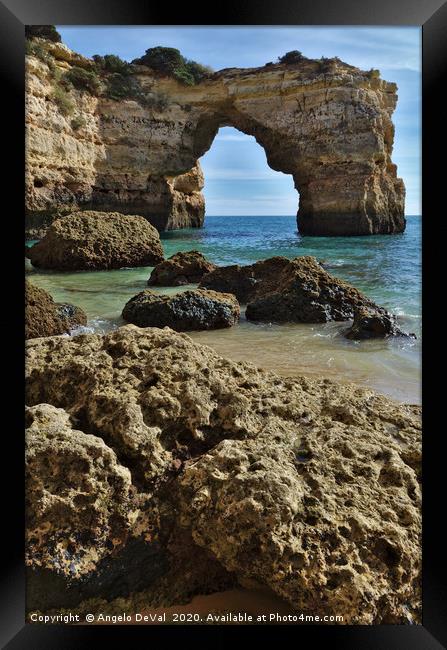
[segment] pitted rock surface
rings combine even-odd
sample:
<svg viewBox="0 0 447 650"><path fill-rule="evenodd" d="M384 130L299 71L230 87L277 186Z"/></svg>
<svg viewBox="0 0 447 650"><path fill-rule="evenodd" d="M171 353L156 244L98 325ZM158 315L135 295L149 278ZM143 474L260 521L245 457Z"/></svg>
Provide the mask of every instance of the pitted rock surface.
<svg viewBox="0 0 447 650"><path fill-rule="evenodd" d="M67 333L72 329L78 326L87 324L87 316L81 308L67 303L55 303L51 295L44 290L34 285L27 281L25 284L25 339L32 338L58 335Z"/></svg>
<svg viewBox="0 0 447 650"><path fill-rule="evenodd" d="M125 267L152 266L163 260L163 250L157 230L142 216L90 211L85 211L70 214L53 222L42 239L30 249L29 258L34 266L38 268L60 270L87 270L114 269Z"/></svg>
<svg viewBox="0 0 447 650"><path fill-rule="evenodd" d="M178 286L195 283L199 283L204 274L208 273L217 268L216 265L209 261L199 251L188 251L186 252L179 252L175 254L168 259L158 264L153 270L148 281L148 286Z"/></svg>
<svg viewBox="0 0 447 650"><path fill-rule="evenodd" d="M228 574L267 585L299 611L343 614L345 623L370 624L420 622L421 517L420 502L421 441L419 408L394 402L367 389L328 381L281 377L248 364L226 360L207 347L193 343L187 335L154 328L141 329L131 325L107 334L37 339L27 342L27 403L31 406L46 403L69 414L82 434L58 426L61 445L73 435L73 450L81 436L96 437L100 456L109 459L101 470L87 461L84 482L97 483L104 498L98 506L106 519L127 495L127 478L121 482L117 497L102 484L102 477L115 472L115 457L129 472L136 494L151 494L151 513L162 513L170 531L183 531L195 545L214 556ZM47 481L49 468L36 461L33 471L37 485ZM67 526L76 525L78 515L67 508ZM58 490L66 489L60 472L53 477ZM146 527L142 518L135 526Z"/></svg>

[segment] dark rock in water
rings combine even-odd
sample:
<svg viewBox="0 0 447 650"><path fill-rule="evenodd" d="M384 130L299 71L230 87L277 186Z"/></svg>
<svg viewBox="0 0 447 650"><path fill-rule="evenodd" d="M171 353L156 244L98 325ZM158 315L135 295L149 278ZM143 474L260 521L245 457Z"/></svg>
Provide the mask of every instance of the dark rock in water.
<svg viewBox="0 0 447 650"><path fill-rule="evenodd" d="M254 290L246 308L246 316L248 320L268 322L288 322L321 323L329 321L342 321L352 319L356 310L362 307L376 308L376 305L359 291L347 283L332 276L319 264L315 258L306 256L288 260L280 258L282 264L277 264L277 273L260 280L255 284Z"/></svg>
<svg viewBox="0 0 447 650"><path fill-rule="evenodd" d="M25 258L28 259L30 258L30 253L31 247L30 247L26 245L25 246Z"/></svg>
<svg viewBox="0 0 447 650"><path fill-rule="evenodd" d="M69 303L56 303L56 314L61 320L67 324L68 329L72 329L78 326L87 324L87 318L85 312L80 308L76 306Z"/></svg>
<svg viewBox="0 0 447 650"><path fill-rule="evenodd" d="M204 274L208 273L217 268L216 265L210 262L198 251L189 251L187 252L179 252L159 264L154 268L148 281L148 285L153 286L177 286L200 282Z"/></svg>
<svg viewBox="0 0 447 650"><path fill-rule="evenodd" d="M279 273L290 264L290 260L284 257L278 256L266 260L262 260L248 266L234 265L217 268L203 277L199 288L211 289L215 291L220 291L234 294L241 303L245 303L252 299L260 292L265 291L274 286Z"/></svg>
<svg viewBox="0 0 447 650"><path fill-rule="evenodd" d="M322 262L313 257L304 256L290 260L284 257L275 257L247 266L236 265L218 268L203 277L199 287L234 293L240 302L247 303L246 316L248 320L267 322L293 322L316 323L331 321L342 321L352 319L356 310L362 307L377 309L376 305L359 291L347 283L329 274L325 269Z"/></svg>
<svg viewBox="0 0 447 650"><path fill-rule="evenodd" d="M143 217L135 215L126 215L114 212L84 211L86 212L76 212L58 219L51 224L43 238L30 249L29 257L34 267L66 271L74 270L114 269L128 267L151 266L163 261L163 251L157 230Z"/></svg>
<svg viewBox="0 0 447 650"><path fill-rule="evenodd" d="M349 339L357 340L375 338L385 338L397 336L416 338L416 334L408 334L404 332L397 326L395 317L382 308L372 309L363 308L356 311L352 326L344 332L344 336Z"/></svg>
<svg viewBox="0 0 447 650"><path fill-rule="evenodd" d="M141 327L163 327L167 326L177 331L187 331L215 329L229 327L233 325L238 321L240 313L239 305L234 295L198 289L177 294L173 296L158 294L150 290L146 290L138 294L128 301L123 310L122 315L125 320Z"/></svg>
<svg viewBox="0 0 447 650"><path fill-rule="evenodd" d="M67 333L76 326L87 324L87 317L84 311L78 307L70 304L62 303L55 303L51 295L42 289L35 286L26 281L25 292L25 339L40 337L51 336Z"/></svg>

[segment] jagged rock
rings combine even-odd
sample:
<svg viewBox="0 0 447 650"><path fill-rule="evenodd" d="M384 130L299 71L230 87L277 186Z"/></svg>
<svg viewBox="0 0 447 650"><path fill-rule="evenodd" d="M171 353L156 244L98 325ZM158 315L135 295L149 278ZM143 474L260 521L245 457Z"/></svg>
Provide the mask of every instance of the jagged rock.
<svg viewBox="0 0 447 650"><path fill-rule="evenodd" d="M116 476L118 464L129 468L132 488L145 502L152 516L129 522L130 534L140 535L159 514L160 535L192 537L187 572L193 564L191 557L197 546L214 556L228 574L267 585L299 611L344 616L344 624L420 622L421 519L420 486L421 457L420 408L396 403L370 390L320 379L282 377L247 364L223 359L208 347L196 344L186 335L163 329L126 326L108 334L38 339L27 342L26 402L30 406L46 403L65 410L76 424L74 434L61 425L54 434L63 447L42 440L43 459L33 462L33 486L49 483L52 496L61 493L67 532L77 529L80 515L69 507L76 502L75 492L89 495L97 488L104 499L98 506L111 526L111 513L122 505L129 494L127 478L110 487L106 478ZM66 467L62 450L73 434L73 443L66 451L86 460L68 471L52 473L52 468ZM46 553L58 557L58 549L48 544L48 537L35 535L32 560ZM28 493L31 508L41 512L40 492L34 488ZM78 452L78 443L83 435L85 431L89 450L98 449L97 464L92 453ZM206 580L207 594L213 587L202 572L193 582L197 594ZM158 556L141 564L140 575L158 566ZM47 583L46 601L60 597L61 590ZM136 607L131 596L117 601L117 607ZM176 587L175 598L181 598L185 584ZM104 600L95 607L104 613L108 606ZM60 538L69 535L55 521Z"/></svg>
<svg viewBox="0 0 447 650"><path fill-rule="evenodd" d="M114 269L124 267L152 266L163 260L163 251L158 233L154 227L141 216L89 211L70 214L53 222L47 231L46 236L32 247L28 255L34 267L67 271L74 270Z"/></svg>
<svg viewBox="0 0 447 650"><path fill-rule="evenodd" d="M148 281L148 286L177 286L195 283L199 283L203 275L217 268L216 265L209 261L198 251L190 251L186 252L179 252L157 265L153 270Z"/></svg>
<svg viewBox="0 0 447 650"><path fill-rule="evenodd" d="M133 590L144 589L167 570L166 558L157 541L152 538L150 529L155 527L156 519L151 523L150 510L144 507L144 495L137 495L133 486L131 472L119 462L115 453L99 436L87 434L73 426L67 413L48 404L41 404L27 409L26 456L26 554L27 576L27 609L47 610L52 608L71 607L94 595L110 598L129 594ZM140 523L144 509L144 526Z"/></svg>
<svg viewBox="0 0 447 650"><path fill-rule="evenodd" d="M416 338L415 334L408 334L404 332L397 326L395 317L386 312L384 309L369 309L363 308L355 311L353 323L349 329L344 332L344 336L349 339L357 340L375 338L385 338L397 336Z"/></svg>
<svg viewBox="0 0 447 650"><path fill-rule="evenodd" d="M315 323L331 321L342 321L353 318L355 311L362 307L377 308L375 304L355 288L347 283L332 276L319 264L315 258L306 256L296 258L283 267L276 277L264 284L258 283L254 298L247 303L246 318L254 321L299 322Z"/></svg>
<svg viewBox="0 0 447 650"><path fill-rule="evenodd" d="M160 230L202 225L204 217L203 179L198 160L211 146L220 126L231 126L255 138L265 151L268 164L275 170L292 175L299 194L298 228L303 233L318 235L354 235L400 232L405 228L404 208L405 188L392 161L394 130L391 118L397 102L397 84L372 76L367 72L338 60L330 64L305 58L293 65L280 64L248 69L229 68L219 71L190 88L168 76L160 76L148 67L134 64L128 71L140 87L144 103L128 97L118 101L72 89L65 91L65 101L60 106L57 99L58 76L53 71L67 71L74 65L88 68L93 62L70 51L66 46L43 43L53 67L34 56L26 56L26 207L28 232L42 232L44 215L53 215L68 206L84 207L144 215ZM72 108L71 114L63 110L68 101ZM78 126L77 116L83 117L83 127Z"/></svg>
<svg viewBox="0 0 447 650"><path fill-rule="evenodd" d="M278 256L268 259L259 261L251 265L244 266L238 265L232 265L223 267L219 267L203 276L202 280L200 284L200 288L210 289L224 292L233 293L241 303L246 303L255 296L259 292L261 287L270 287L275 285L276 279L283 269L289 265L289 260L284 257Z"/></svg>
<svg viewBox="0 0 447 650"><path fill-rule="evenodd" d="M102 439L94 435L89 435L72 427L68 413L46 403L27 409L26 416L28 427L26 434L27 540L28 563L38 566L55 566L60 573L75 578L90 571L92 565L111 553L114 547L127 537L131 519L130 504L131 475L128 469L119 464L115 452L106 445Z"/></svg>
<svg viewBox="0 0 447 650"><path fill-rule="evenodd" d="M239 305L234 295L199 289L180 293L173 296L167 295L161 295L149 290L141 292L128 301L123 309L122 316L126 321L142 327L170 327L177 331L185 331L202 330L223 328L232 326L238 321L240 314Z"/></svg>
<svg viewBox="0 0 447 650"><path fill-rule="evenodd" d="M26 281L25 290L25 338L32 338L58 335L66 333L77 326L83 325L87 325L87 317L84 311L78 307L65 303L55 303L50 294Z"/></svg>
<svg viewBox="0 0 447 650"><path fill-rule="evenodd" d="M290 260L284 257L275 257L247 266L236 265L218 268L203 277L200 287L221 291L233 292L241 302L247 302L246 318L253 321L300 322L312 323L347 320L354 317L354 312L361 307L378 308L375 304L351 285L330 275L314 257L304 256Z"/></svg>

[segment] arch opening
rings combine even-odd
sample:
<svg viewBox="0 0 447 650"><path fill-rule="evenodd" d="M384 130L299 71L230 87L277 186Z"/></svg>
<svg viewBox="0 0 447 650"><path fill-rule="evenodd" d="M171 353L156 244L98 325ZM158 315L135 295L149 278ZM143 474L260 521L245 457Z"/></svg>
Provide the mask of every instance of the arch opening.
<svg viewBox="0 0 447 650"><path fill-rule="evenodd" d="M203 192L205 199L205 217L212 216L295 216L297 212L299 197L292 175L273 169L269 164L267 153L263 146L257 142L255 137L225 122L214 127L211 141L206 151L199 159L205 182ZM204 139L200 146L207 147Z"/></svg>

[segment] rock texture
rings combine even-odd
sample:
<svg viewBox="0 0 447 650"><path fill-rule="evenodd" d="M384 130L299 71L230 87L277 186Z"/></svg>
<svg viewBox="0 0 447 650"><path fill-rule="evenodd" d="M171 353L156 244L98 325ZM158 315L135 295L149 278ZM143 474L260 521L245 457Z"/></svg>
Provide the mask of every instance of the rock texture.
<svg viewBox="0 0 447 650"><path fill-rule="evenodd" d="M299 322L315 323L331 321L342 321L352 319L356 310L364 307L380 309L358 290L347 283L330 275L314 257L304 256L290 260L284 257L276 257L261 261L249 266L238 266L220 267L203 277L200 287L234 293L239 300L247 303L246 318L254 321Z"/></svg>
<svg viewBox="0 0 447 650"><path fill-rule="evenodd" d="M73 428L69 416L64 410L48 405L40 405L27 409L26 415L28 426L26 438L27 498L27 550L30 561L37 566L53 565L60 572L73 577L90 571L102 557L110 555L114 547L126 537L130 522L129 510L131 485L131 475L128 469L120 465L114 452L99 437L87 434Z"/></svg>
<svg viewBox="0 0 447 650"><path fill-rule="evenodd" d="M93 62L60 45L45 41L41 44L49 53L51 65L33 56L27 56L26 71L27 97L26 186L27 227L30 235L42 232L55 213L72 208L111 210L145 215L159 230L202 225L204 215L203 178L197 161L210 147L219 128L230 125L255 139L264 148L270 168L292 175L300 197L298 226L301 233L319 235L359 235L400 232L404 229L404 186L391 159L394 131L391 117L397 102L396 85L338 60L324 61L305 59L294 65L277 64L251 69L230 68L217 72L195 86L186 86L172 78L156 76L150 68L134 64L131 72L141 87L145 102L126 99L116 101L76 90L67 91L72 110L67 116L53 96L57 83L55 71L63 72L75 65L88 68Z"/></svg>
<svg viewBox="0 0 447 650"><path fill-rule="evenodd" d="M50 576L83 571L93 579L98 573L98 557L108 555L106 538L112 538L117 553L126 530L136 539L146 533L177 558L176 575L192 575L187 598L193 590L213 589L203 570L202 559L205 551L215 558L212 572L218 586L233 576L267 585L299 611L324 615L344 614L344 624L406 623L420 621L420 408L397 404L366 389L322 379L286 378L222 358L207 347L194 344L188 336L165 330L126 326L106 335L86 335L33 340L27 343L27 403L31 408L28 499L29 529L28 564L31 570L44 567ZM37 573L34 584L46 586L45 603L64 598L65 591ZM139 564L140 579L162 565L162 554ZM145 596L147 604L170 573L167 566L163 576L149 586ZM107 611L107 603L87 602L88 611ZM66 549L75 566L69 566L61 549L66 538L74 545ZM174 599L185 597L184 587L176 586ZM117 601L127 612L135 600ZM86 534L76 538L78 528Z"/></svg>
<svg viewBox="0 0 447 650"><path fill-rule="evenodd" d="M40 337L53 336L67 333L78 325L87 325L87 317L83 310L78 307L65 303L55 303L51 295L42 289L35 286L26 281L25 290L25 339Z"/></svg>
<svg viewBox="0 0 447 650"><path fill-rule="evenodd" d="M158 294L150 290L141 292L128 301L123 309L122 316L126 321L141 327L170 327L177 331L205 330L223 328L232 326L239 320L240 312L239 304L234 296L230 294L198 289L184 292L171 296Z"/></svg>
<svg viewBox="0 0 447 650"><path fill-rule="evenodd" d="M29 258L34 267L67 271L72 270L84 270L113 269L125 267L152 266L163 260L163 250L157 230L141 216L91 211L85 211L70 214L53 222L44 237L30 249Z"/></svg>
<svg viewBox="0 0 447 650"><path fill-rule="evenodd" d="M234 265L219 267L204 276L200 284L200 288L211 289L217 291L223 291L234 294L241 303L246 303L257 295L263 288L275 286L278 277L284 269L288 267L290 261L284 257L277 256L269 259L259 261L251 265L244 266L238 265Z"/></svg>
<svg viewBox="0 0 447 650"><path fill-rule="evenodd" d="M416 338L415 334L408 334L404 332L397 326L395 317L389 314L384 309L377 309L375 310L363 308L356 311L354 317L353 324L344 334L345 338L357 340L376 338L385 338L399 336Z"/></svg>
<svg viewBox="0 0 447 650"><path fill-rule="evenodd" d="M204 274L208 273L217 268L216 265L209 261L199 251L188 251L186 252L179 252L157 265L153 270L148 281L148 286L178 286L195 283L199 283Z"/></svg>

